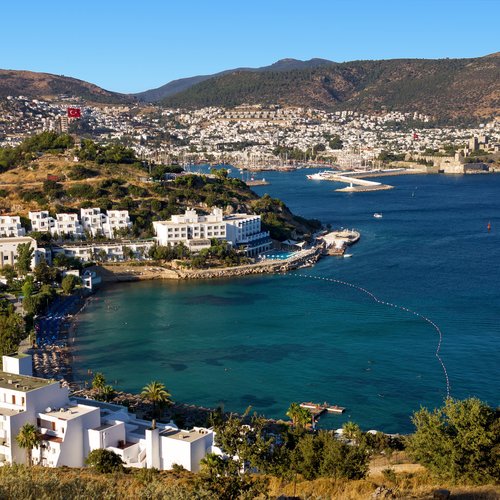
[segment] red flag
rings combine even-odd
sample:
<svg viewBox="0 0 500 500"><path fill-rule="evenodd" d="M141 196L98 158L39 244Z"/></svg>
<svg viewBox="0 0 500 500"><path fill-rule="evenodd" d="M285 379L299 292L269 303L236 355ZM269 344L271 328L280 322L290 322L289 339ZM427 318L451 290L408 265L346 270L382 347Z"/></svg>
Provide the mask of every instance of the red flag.
<svg viewBox="0 0 500 500"><path fill-rule="evenodd" d="M81 118L81 109L79 108L74 108L71 107L67 108L67 116L70 118Z"/></svg>

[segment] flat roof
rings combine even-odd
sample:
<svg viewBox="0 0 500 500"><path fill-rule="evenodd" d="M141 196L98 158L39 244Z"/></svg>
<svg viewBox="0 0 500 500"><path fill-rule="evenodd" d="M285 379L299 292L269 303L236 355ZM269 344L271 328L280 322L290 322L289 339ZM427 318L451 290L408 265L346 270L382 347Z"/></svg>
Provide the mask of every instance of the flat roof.
<svg viewBox="0 0 500 500"><path fill-rule="evenodd" d="M0 407L0 415L5 416L11 416L19 414L19 410L16 410L5 408Z"/></svg>
<svg viewBox="0 0 500 500"><path fill-rule="evenodd" d="M47 386L55 384L59 384L59 382L54 380L9 373L0 370L0 389L8 389L21 392L27 392Z"/></svg>
<svg viewBox="0 0 500 500"><path fill-rule="evenodd" d="M201 431L193 429L189 431L183 430L166 430L161 432L159 436L181 441L192 442L204 437L210 432L206 431Z"/></svg>
<svg viewBox="0 0 500 500"><path fill-rule="evenodd" d="M40 413L45 416L54 417L60 420L71 420L91 412L94 411L99 411L99 408L94 406L80 405L75 406L65 406L58 409L54 409L49 412Z"/></svg>

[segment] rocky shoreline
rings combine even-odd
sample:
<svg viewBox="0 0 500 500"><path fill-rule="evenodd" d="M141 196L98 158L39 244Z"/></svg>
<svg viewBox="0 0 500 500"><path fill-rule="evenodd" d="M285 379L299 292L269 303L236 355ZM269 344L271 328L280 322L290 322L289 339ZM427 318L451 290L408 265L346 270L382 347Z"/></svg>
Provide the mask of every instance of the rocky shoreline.
<svg viewBox="0 0 500 500"><path fill-rule="evenodd" d="M179 280L188 280L238 277L250 275L284 273L302 267L308 267L314 265L323 255L324 247L320 245L307 250L303 250L284 260L272 260L268 259L257 263L231 267L193 270L178 268L167 268L149 265L139 266L134 266L123 264L108 264L97 266L92 268L101 279L104 285L113 283L160 279Z"/></svg>

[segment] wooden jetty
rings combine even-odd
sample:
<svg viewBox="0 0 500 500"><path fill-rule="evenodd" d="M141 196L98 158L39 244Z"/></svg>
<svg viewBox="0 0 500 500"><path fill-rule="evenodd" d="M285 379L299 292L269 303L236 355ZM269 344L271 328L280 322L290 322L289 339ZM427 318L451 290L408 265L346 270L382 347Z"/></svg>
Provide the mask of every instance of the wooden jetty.
<svg viewBox="0 0 500 500"><path fill-rule="evenodd" d="M346 408L335 405L330 405L326 403L320 404L309 402L303 402L299 404L303 408L307 408L311 413L314 419L317 420L320 416L326 412L331 413L336 413L340 414L345 412Z"/></svg>

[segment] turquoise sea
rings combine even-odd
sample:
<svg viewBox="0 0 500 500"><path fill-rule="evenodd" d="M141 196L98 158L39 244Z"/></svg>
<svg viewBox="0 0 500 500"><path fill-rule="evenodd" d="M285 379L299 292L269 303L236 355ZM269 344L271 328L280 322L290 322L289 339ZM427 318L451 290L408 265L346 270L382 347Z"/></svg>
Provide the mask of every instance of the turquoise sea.
<svg viewBox="0 0 500 500"><path fill-rule="evenodd" d="M415 310L433 320L442 331L441 356L449 376L453 398L476 396L496 407L500 402L500 175L454 176L433 175L388 177L383 180L396 188L389 191L350 194L334 192L339 184L305 179L306 170L285 173L265 172L271 184L254 190L282 198L295 213L341 227L358 228L362 234L360 242L351 249L352 259L324 258L314 268L302 269L287 275L264 276L205 282L154 282L123 284L98 293L94 302L81 314L76 341L76 379L85 380L88 370L103 371L109 382L127 391L138 391L151 380L163 381L176 400L212 407L222 403L226 410L242 411L250 404L257 413L280 419L292 401L328 402L349 408L344 415L324 417L319 424L336 429L346 420L356 421L364 430L376 429L388 432L411 432L410 414L421 406L439 407L447 393L444 371L435 355L440 335L431 325L409 312L379 304L355 288L307 276L334 278L357 284L384 300ZM381 220L373 217L375 212L383 213Z"/></svg>

